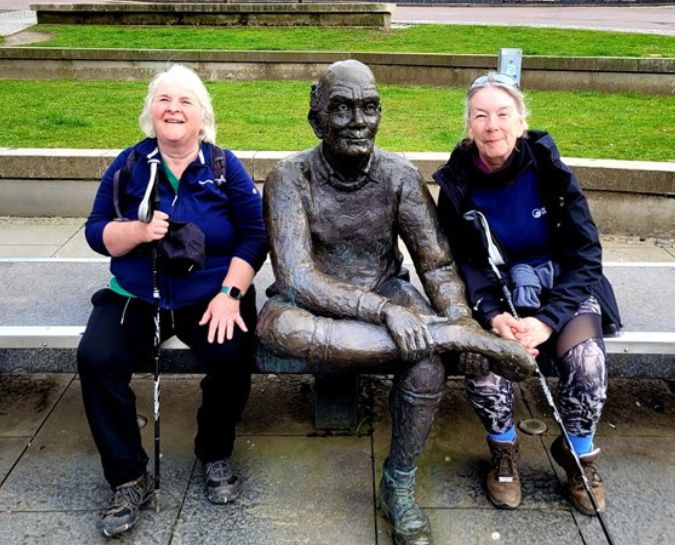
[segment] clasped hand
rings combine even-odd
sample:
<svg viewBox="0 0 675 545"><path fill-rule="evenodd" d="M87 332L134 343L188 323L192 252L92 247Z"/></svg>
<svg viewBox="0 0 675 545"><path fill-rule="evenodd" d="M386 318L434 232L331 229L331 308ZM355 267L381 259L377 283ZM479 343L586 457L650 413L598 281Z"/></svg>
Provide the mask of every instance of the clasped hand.
<svg viewBox="0 0 675 545"><path fill-rule="evenodd" d="M147 223L139 221L138 224L141 242L151 242L162 239L167 234L169 227L169 215L159 210L154 210L151 221Z"/></svg>
<svg viewBox="0 0 675 545"><path fill-rule="evenodd" d="M233 336L235 325L239 327L242 331L247 332L247 327L240 313L240 302L230 297L223 293L220 293L211 300L198 325L205 325L208 323L208 330L207 339L209 343L213 343L215 339L220 345L226 340L231 340Z"/></svg>
<svg viewBox="0 0 675 545"><path fill-rule="evenodd" d="M552 328L546 324L534 317L527 317L518 319L507 313L502 313L491 319L491 325L494 331L500 336L504 338L518 341L527 350L529 354L535 357L540 353L537 347L549 339L552 333Z"/></svg>

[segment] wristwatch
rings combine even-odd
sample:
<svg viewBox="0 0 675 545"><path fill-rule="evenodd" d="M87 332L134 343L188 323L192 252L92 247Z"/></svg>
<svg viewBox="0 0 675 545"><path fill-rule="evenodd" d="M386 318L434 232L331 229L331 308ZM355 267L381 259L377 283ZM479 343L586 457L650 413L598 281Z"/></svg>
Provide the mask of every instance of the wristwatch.
<svg viewBox="0 0 675 545"><path fill-rule="evenodd" d="M236 286L222 286L220 291L225 294L231 298L236 300L240 300L244 297L244 293Z"/></svg>

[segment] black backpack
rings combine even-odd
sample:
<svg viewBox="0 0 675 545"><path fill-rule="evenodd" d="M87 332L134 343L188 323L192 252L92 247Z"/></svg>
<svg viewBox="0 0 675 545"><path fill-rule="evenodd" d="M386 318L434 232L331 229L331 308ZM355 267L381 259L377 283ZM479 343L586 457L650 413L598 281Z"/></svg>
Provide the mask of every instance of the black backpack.
<svg viewBox="0 0 675 545"><path fill-rule="evenodd" d="M121 210L120 195L123 195L124 189L130 178L138 159L143 155L134 147L128 156L125 165L113 173L113 200L116 216L119 220L124 219ZM219 147L213 144L205 143L210 149L211 165L211 170L213 171L216 185L220 188L226 183L225 175L227 165L224 151Z"/></svg>

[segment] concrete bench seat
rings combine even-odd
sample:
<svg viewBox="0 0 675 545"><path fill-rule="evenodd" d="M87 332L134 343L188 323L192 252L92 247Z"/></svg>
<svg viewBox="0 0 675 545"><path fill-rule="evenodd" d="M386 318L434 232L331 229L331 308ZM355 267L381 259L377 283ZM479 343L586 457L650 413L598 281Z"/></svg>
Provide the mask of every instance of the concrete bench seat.
<svg viewBox="0 0 675 545"><path fill-rule="evenodd" d="M0 326L0 349L25 350L29 349L50 350L76 349L85 326ZM608 354L615 355L629 355L638 356L675 354L675 332L649 331L627 331L623 330L614 336L605 338L604 340ZM48 368L37 367L38 362L26 362L26 370L35 371L64 372L76 372L75 361L69 361L53 365ZM185 350L189 348L174 335L162 343L161 347L163 351ZM672 375L661 376L661 370L651 369L643 369L638 378L658 378L675 379L675 369ZM287 373L313 373L310 364L298 361L298 365L291 369L283 371ZM267 367L267 361L261 360L256 369L263 373L276 373L279 369ZM191 371L198 372L196 366L188 369L180 369L181 372ZM165 365L167 371L172 371L172 365ZM2 361L0 359L0 370L4 370Z"/></svg>
<svg viewBox="0 0 675 545"><path fill-rule="evenodd" d="M90 311L89 299L94 292L106 285L110 275L106 259L71 260L67 259L0 259L0 296L4 311L0 317L0 372L76 372L75 351ZM675 263L615 263L605 265L605 271L614 285L624 321L624 330L617 335L605 339L608 352L608 371L611 378L658 378L675 380L675 312L662 302L675 300ZM337 368L333 370L317 369L304 360L274 355L258 345L255 372L276 374L289 373L315 375L315 423L318 428L349 428L355 426L358 392L358 373L391 373L391 366L376 365L354 369ZM163 373L200 373L190 351L175 337L164 342L160 360ZM270 264L266 263L256 278L257 302L259 309L265 299L264 290L273 280ZM554 371L543 363L542 371L550 376ZM447 369L450 376L458 373L451 363Z"/></svg>

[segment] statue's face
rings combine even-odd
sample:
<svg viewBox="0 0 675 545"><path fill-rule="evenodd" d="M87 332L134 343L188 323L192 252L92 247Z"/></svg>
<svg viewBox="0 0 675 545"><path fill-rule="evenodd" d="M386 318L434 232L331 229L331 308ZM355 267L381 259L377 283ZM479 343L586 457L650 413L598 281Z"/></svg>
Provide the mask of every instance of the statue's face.
<svg viewBox="0 0 675 545"><path fill-rule="evenodd" d="M373 76L364 65L362 69L358 66L343 70L337 70L327 75L323 89L323 105L319 117L324 144L332 154L355 157L371 154L381 115L380 99Z"/></svg>

